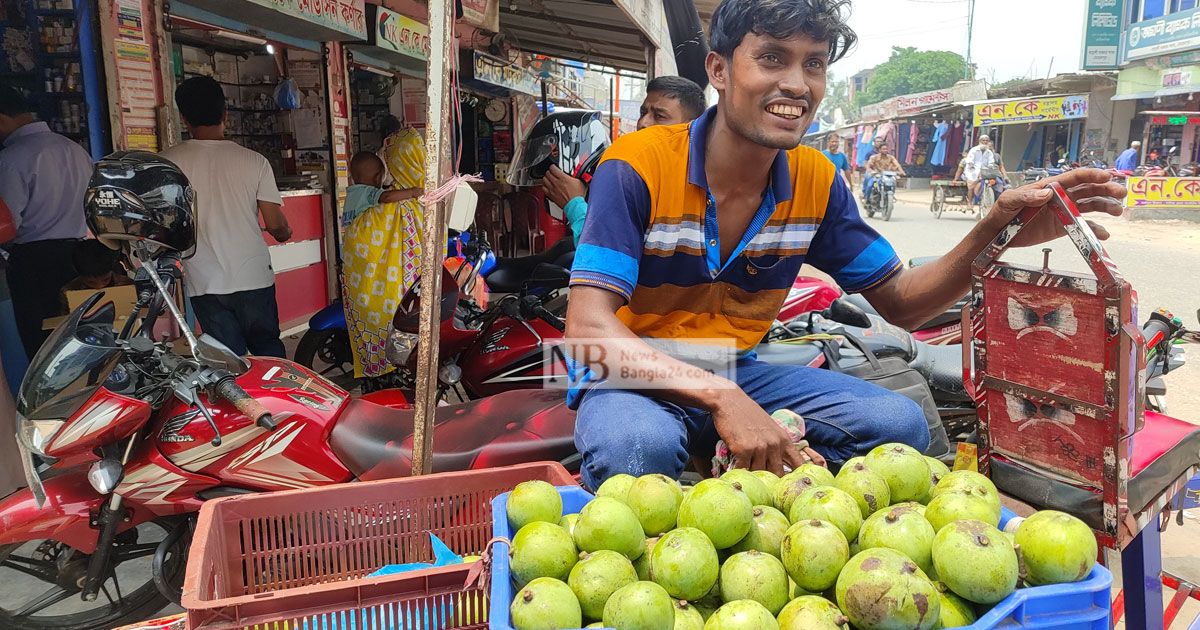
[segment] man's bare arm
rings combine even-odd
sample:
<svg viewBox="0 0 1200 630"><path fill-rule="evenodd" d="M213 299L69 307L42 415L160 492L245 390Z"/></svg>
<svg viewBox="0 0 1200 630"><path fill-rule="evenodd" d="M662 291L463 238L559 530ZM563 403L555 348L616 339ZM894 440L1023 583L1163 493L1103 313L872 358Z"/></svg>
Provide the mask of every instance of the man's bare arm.
<svg viewBox="0 0 1200 630"><path fill-rule="evenodd" d="M1004 192L989 213L949 252L933 262L911 269L903 269L882 285L864 292L864 296L889 322L910 329L945 311L969 290L972 260L985 248L1000 229L1026 207L1041 207L1044 211L1014 239L1013 246L1037 245L1062 236L1065 232L1057 217L1044 209L1053 193L1045 187L1049 181L1058 181L1067 191L1082 212L1102 212L1118 217L1124 209L1120 201L1126 194L1123 185L1111 181L1111 174L1097 169L1077 169L1052 178ZM1106 239L1109 233L1103 227L1088 221L1099 239Z"/></svg>
<svg viewBox="0 0 1200 630"><path fill-rule="evenodd" d="M598 373L620 374L624 371L642 373L652 369L655 376L654 390L633 388L656 398L683 406L704 409L712 413L717 431L742 466L753 469L767 469L780 474L784 463L794 469L804 461L787 434L770 416L729 379L701 370L655 349L637 336L615 315L624 302L622 297L604 289L586 286L575 286L568 304L566 339L567 347L581 349L590 344L604 348L603 361L595 353L577 352L573 358ZM805 455L822 463L819 456L809 450Z"/></svg>
<svg viewBox="0 0 1200 630"><path fill-rule="evenodd" d="M292 237L292 232L285 215L282 213L281 206L282 205L259 200L257 204L258 209L263 218L266 227L266 231L280 243L288 241Z"/></svg>

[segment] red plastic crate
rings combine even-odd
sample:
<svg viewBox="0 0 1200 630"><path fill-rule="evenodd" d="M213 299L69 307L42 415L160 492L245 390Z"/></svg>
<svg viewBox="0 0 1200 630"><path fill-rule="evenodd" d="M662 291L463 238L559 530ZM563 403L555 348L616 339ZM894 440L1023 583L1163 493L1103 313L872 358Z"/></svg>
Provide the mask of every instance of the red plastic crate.
<svg viewBox="0 0 1200 630"><path fill-rule="evenodd" d="M459 555L479 555L492 537L491 500L522 481L538 479L557 485L574 485L574 478L558 463L546 462L482 470L337 485L310 489L229 497L207 502L202 506L188 560L182 603L192 630L258 628L276 630L364 630L486 627L487 619L483 590L463 588L469 565L456 565L375 578L364 577L386 565L433 561L429 533L435 534ZM454 614L443 614L452 605Z"/></svg>

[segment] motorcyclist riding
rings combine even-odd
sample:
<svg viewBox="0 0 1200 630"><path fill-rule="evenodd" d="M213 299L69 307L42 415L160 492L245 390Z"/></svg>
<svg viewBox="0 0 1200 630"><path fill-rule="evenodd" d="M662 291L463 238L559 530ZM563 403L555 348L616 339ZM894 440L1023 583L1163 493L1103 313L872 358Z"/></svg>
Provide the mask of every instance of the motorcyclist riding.
<svg viewBox="0 0 1200 630"><path fill-rule="evenodd" d="M886 171L896 172L901 176L908 176L897 159L890 154L890 149L886 143L876 142L876 153L870 157L866 165L866 174L863 187L863 203L869 203L875 183L879 175Z"/></svg>

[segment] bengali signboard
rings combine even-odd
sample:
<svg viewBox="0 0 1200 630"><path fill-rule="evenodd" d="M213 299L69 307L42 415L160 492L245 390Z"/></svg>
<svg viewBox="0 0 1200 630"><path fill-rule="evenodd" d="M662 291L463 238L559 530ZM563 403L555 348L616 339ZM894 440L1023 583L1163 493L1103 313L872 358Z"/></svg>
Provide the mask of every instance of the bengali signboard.
<svg viewBox="0 0 1200 630"><path fill-rule="evenodd" d="M427 60L430 49L430 32L428 26L412 18L373 4L374 10L374 21L371 43L381 48L420 60Z"/></svg>
<svg viewBox="0 0 1200 630"><path fill-rule="evenodd" d="M915 114L935 106L967 101L986 99L986 84L982 81L970 81L943 89L898 96L878 103L861 107L861 113L865 120L882 120Z"/></svg>
<svg viewBox="0 0 1200 630"><path fill-rule="evenodd" d="M1070 96L1042 97L979 104L975 106L973 123L975 127L986 126L1057 121L1086 118L1088 109L1088 95L1072 95Z"/></svg>
<svg viewBox="0 0 1200 630"><path fill-rule="evenodd" d="M499 32L499 0L460 0L461 16L465 22L492 32Z"/></svg>
<svg viewBox="0 0 1200 630"><path fill-rule="evenodd" d="M1126 199L1127 206L1131 208L1185 208L1190 207L1200 209L1200 178L1174 177L1131 177L1127 180L1128 192Z"/></svg>
<svg viewBox="0 0 1200 630"><path fill-rule="evenodd" d="M1177 12L1157 19L1142 21L1131 26L1126 35L1125 60L1151 57L1193 48L1200 46L1200 8Z"/></svg>
<svg viewBox="0 0 1200 630"><path fill-rule="evenodd" d="M1109 70L1118 68L1118 56L1121 34L1121 18L1124 7L1124 0L1087 0L1087 7L1081 68L1087 70Z"/></svg>
<svg viewBox="0 0 1200 630"><path fill-rule="evenodd" d="M540 81L534 74L524 67L515 65L509 62L477 51L473 51L473 79L510 90L540 97Z"/></svg>
<svg viewBox="0 0 1200 630"><path fill-rule="evenodd" d="M179 7L186 13L183 7L190 6L215 13L242 23L298 37L320 41L331 41L366 40L368 36L365 7L365 0L247 0L241 3L230 0L190 0ZM177 11L173 2L172 11Z"/></svg>

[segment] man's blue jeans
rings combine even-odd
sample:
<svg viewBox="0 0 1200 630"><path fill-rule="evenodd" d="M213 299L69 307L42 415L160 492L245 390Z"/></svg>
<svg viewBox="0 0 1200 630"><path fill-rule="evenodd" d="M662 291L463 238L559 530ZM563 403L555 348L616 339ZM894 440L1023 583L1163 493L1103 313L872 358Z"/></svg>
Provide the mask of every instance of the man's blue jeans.
<svg viewBox="0 0 1200 630"><path fill-rule="evenodd" d="M864 175L862 191L863 193L863 199L865 200L869 197L878 176L869 173Z"/></svg>
<svg viewBox="0 0 1200 630"><path fill-rule="evenodd" d="M746 359L738 361L734 381L768 413L789 408L804 417L810 446L836 466L883 443L902 442L922 451L929 445L928 423L920 407L909 398L851 376L817 368L777 365ZM582 474L586 486L595 490L607 478L620 472L636 476L657 472L678 479L692 454L710 456L718 438L709 412L686 408L636 392L600 387L586 393L577 411L575 441L583 459Z"/></svg>

